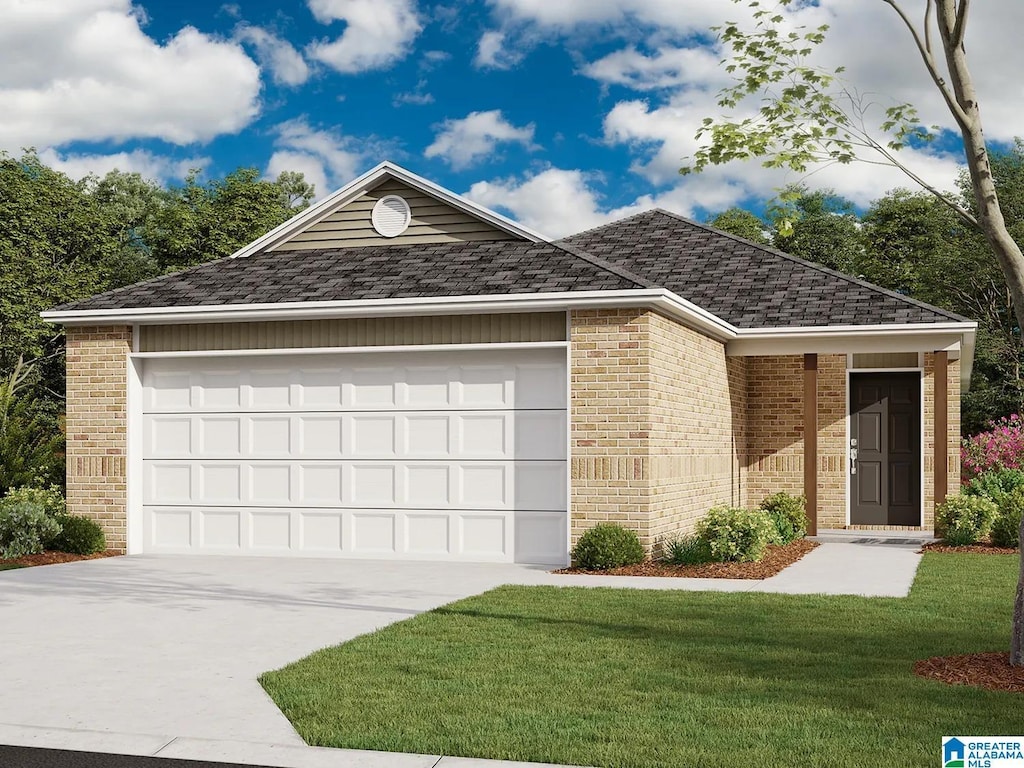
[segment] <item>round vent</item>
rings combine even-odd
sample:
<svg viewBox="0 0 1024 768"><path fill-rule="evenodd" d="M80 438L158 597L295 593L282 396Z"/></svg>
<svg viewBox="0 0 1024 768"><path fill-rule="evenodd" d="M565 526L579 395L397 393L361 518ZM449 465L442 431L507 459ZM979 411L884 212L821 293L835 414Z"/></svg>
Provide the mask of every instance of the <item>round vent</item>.
<svg viewBox="0 0 1024 768"><path fill-rule="evenodd" d="M388 195L378 200L372 210L371 219L373 227L381 236L389 238L401 235L409 226L411 219L411 212L410 207L406 200L396 195Z"/></svg>

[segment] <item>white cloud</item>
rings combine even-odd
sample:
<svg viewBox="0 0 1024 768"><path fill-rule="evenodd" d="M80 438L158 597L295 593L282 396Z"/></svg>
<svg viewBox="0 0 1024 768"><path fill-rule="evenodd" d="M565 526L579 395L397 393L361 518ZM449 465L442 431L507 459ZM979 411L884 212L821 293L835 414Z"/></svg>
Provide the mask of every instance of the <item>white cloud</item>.
<svg viewBox="0 0 1024 768"><path fill-rule="evenodd" d="M236 32L236 36L239 40L252 44L261 63L270 70L273 79L276 83L291 86L301 85L308 80L310 73L309 68L302 56L289 42L260 27L243 24Z"/></svg>
<svg viewBox="0 0 1024 768"><path fill-rule="evenodd" d="M363 153L353 148L354 140L335 131L312 128L303 117L280 124L277 128L276 149L268 162L266 175L272 179L283 171L298 171L304 174L306 181L315 185L316 198L325 197L339 187L356 177L363 160Z"/></svg>
<svg viewBox="0 0 1024 768"><path fill-rule="evenodd" d="M194 157L183 160L176 160L144 150L137 150L107 154L64 154L52 148L39 151L40 160L47 166L63 173L74 179L81 179L91 174L102 177L111 171L116 170L127 173L138 173L145 179L155 181L162 184L170 180L182 179L194 168L204 169L210 162L209 157Z"/></svg>
<svg viewBox="0 0 1024 768"><path fill-rule="evenodd" d="M260 70L237 43L220 40L187 26L160 44L145 34L140 25L141 12L127 0L50 0L46 2L0 1L0 104L4 104L0 127L0 149L16 151L23 146L56 146L73 140L121 140L131 138L157 138L178 144L209 140L219 134L238 132L259 113Z"/></svg>
<svg viewBox="0 0 1024 768"><path fill-rule="evenodd" d="M341 36L333 41L321 41L311 44L307 49L307 54L340 72L353 73L386 68L407 54L422 28L416 9L415 0L308 0L309 7L318 21L327 24L337 21L344 21L346 26Z"/></svg>
<svg viewBox="0 0 1024 768"><path fill-rule="evenodd" d="M522 127L516 127L504 118L500 109L483 112L472 112L464 118L447 120L441 125L433 143L425 151L425 157L440 157L456 169L465 168L481 157L491 154L499 143L506 142L520 143L532 150L535 127L532 123Z"/></svg>
<svg viewBox="0 0 1024 768"><path fill-rule="evenodd" d="M474 58L474 66L478 68L509 69L521 61L523 54L519 51L508 49L505 32L497 30L489 30L482 34L478 43L476 54Z"/></svg>
<svg viewBox="0 0 1024 768"><path fill-rule="evenodd" d="M646 55L631 46L607 55L583 67L582 73L603 83L619 85L642 91L675 87L697 83L716 83L721 81L720 54L708 47L662 47L653 55Z"/></svg>

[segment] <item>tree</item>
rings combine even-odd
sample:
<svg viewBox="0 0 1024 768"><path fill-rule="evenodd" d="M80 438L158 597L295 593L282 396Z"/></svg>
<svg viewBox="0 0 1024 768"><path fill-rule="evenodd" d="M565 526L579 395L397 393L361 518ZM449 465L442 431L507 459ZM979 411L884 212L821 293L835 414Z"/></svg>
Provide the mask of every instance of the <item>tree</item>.
<svg viewBox="0 0 1024 768"><path fill-rule="evenodd" d="M774 226L773 245L777 248L791 254L846 273L857 273L862 250L858 216L852 203L829 190L811 191L802 186L786 188L776 204L769 207L768 216Z"/></svg>
<svg viewBox="0 0 1024 768"><path fill-rule="evenodd" d="M753 213L738 207L732 207L706 220L707 224L715 228L762 245L770 245L771 242L767 233L768 224Z"/></svg>
<svg viewBox="0 0 1024 768"><path fill-rule="evenodd" d="M841 81L842 68L830 71L808 64L808 57L825 39L827 25L811 31L784 29L785 17L779 11L795 0L779 0L775 11L767 9L757 0L749 4L754 9L755 29L746 33L734 22L717 29L720 39L733 49L726 70L739 75L735 84L719 93L719 106L731 109L753 97L761 101L755 118L706 120L697 137L711 140L697 151L693 165L680 170L687 172L737 159L762 158L765 165L804 172L812 161L852 163L865 148L873 154L873 160L900 168L911 179L957 213L961 220L981 234L999 265L1012 302L1018 328L1024 328L1024 254L1007 227L998 194L965 45L971 0L924 0L923 20L917 24L898 0L878 0L892 7L961 134L973 209L928 184L898 159L898 151L910 143L931 139L911 104L896 104L885 110L885 117L874 132L867 124L869 106L858 92ZM1014 666L1024 666L1024 556L1016 593L1010 661Z"/></svg>

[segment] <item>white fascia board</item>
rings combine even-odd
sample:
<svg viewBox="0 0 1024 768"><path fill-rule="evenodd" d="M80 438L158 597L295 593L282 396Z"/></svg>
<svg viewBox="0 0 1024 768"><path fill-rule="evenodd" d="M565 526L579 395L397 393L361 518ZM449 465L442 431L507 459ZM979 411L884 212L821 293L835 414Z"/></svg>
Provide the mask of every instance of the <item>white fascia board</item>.
<svg viewBox="0 0 1024 768"><path fill-rule="evenodd" d="M714 338L724 341L735 337L737 329L707 311L663 289L634 289L615 291L587 291L538 294L508 294L489 296L470 296L258 304L49 312L42 313L43 320L66 325L129 324L173 324L297 320L354 317L407 316L443 314L477 314L501 312L563 311L577 309L653 307Z"/></svg>
<svg viewBox="0 0 1024 768"><path fill-rule="evenodd" d="M471 202L455 193L389 162L385 161L325 198L234 253L228 258L242 258L272 247L314 225L333 211L359 197L386 177L393 178L443 201L456 208L483 220L504 231L533 242L548 242L547 238L495 212Z"/></svg>
<svg viewBox="0 0 1024 768"><path fill-rule="evenodd" d="M972 370L977 323L951 321L947 323L862 326L744 329L739 329L735 338L727 343L728 356L789 355L810 353L841 354L891 352L923 352L948 351L952 359L961 359L961 389L967 391Z"/></svg>

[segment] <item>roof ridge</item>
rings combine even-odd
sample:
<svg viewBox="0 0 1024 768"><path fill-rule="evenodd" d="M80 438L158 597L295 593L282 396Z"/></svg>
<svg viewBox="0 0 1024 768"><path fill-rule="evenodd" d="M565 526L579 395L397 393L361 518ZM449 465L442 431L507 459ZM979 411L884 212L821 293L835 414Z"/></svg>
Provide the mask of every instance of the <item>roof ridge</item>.
<svg viewBox="0 0 1024 768"><path fill-rule="evenodd" d="M613 226L619 225L632 220L654 212L668 212L658 207L652 207L626 217L602 224L574 233L563 238L560 238L558 242L562 242L569 239L589 234Z"/></svg>
<svg viewBox="0 0 1024 768"><path fill-rule="evenodd" d="M587 252L575 246L558 241L549 241L549 244L602 269L645 288L661 288L661 286L647 279L628 270Z"/></svg>
<svg viewBox="0 0 1024 768"><path fill-rule="evenodd" d="M687 224L769 253L790 261L868 289L875 292L942 315L959 322L970 322L969 318L872 283L825 266L787 253L771 246L759 244L747 239L702 223L697 222L681 215L661 208L654 208L649 211L658 213Z"/></svg>

